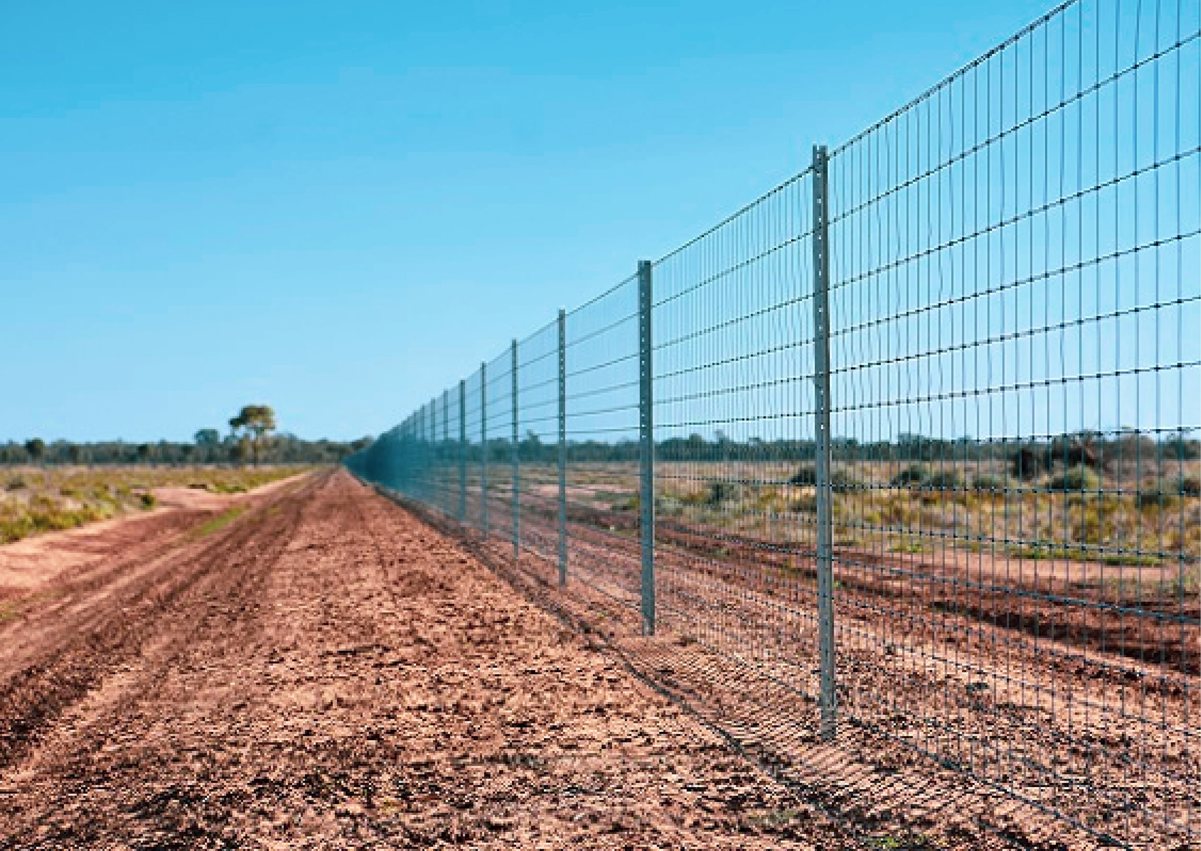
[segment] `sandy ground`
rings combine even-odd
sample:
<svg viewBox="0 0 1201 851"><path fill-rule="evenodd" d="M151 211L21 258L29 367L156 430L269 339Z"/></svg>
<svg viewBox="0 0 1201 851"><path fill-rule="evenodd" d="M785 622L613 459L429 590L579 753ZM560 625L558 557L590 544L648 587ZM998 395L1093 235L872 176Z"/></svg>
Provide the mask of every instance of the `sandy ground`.
<svg viewBox="0 0 1201 851"><path fill-rule="evenodd" d="M263 497L290 486L296 480L284 478L244 494L216 494L199 488L173 487L154 488L156 507L149 511L98 522L58 533L36 535L0 547L0 601L34 590L41 589L60 577L76 575L153 542L161 543L194 526L199 519Z"/></svg>
<svg viewBox="0 0 1201 851"><path fill-rule="evenodd" d="M811 802L863 833L866 847L969 849L1000 847L1062 851L1114 846L1176 851L1201 848L1201 778L1196 625L1157 625L1099 609L1066 623L1053 603L946 581L896 581L888 565L838 565L836 603L839 735L832 745L819 741L816 593L811 564L776 565L779 555L728 536L718 541L668 527L656 553L659 630L651 641L641 635L639 620L640 545L619 516L572 521L568 588L558 588L554 559L558 527L551 511L523 511L521 533L527 551L514 563L505 500L491 500L494 537L476 546L479 555L548 608L562 607L580 627L592 629L634 666L723 730ZM428 520L454 527L431 510ZM998 613L1006 602L1016 611Z"/></svg>
<svg viewBox="0 0 1201 851"><path fill-rule="evenodd" d="M182 510L93 530L91 560L28 585L0 627L0 848L238 848L356 847L855 848L841 828L762 775L694 720L629 674L617 656L530 603L456 544L340 473L315 476L251 497L247 512L222 530L195 534L209 510ZM76 547L80 536L47 536L43 551Z"/></svg>

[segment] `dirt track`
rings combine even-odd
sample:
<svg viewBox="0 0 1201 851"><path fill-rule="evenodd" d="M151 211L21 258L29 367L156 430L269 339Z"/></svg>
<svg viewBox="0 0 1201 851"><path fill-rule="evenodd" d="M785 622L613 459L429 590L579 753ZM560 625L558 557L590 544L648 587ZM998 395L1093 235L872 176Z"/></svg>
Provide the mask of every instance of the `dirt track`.
<svg viewBox="0 0 1201 851"><path fill-rule="evenodd" d="M203 512L187 526L158 524L146 541L121 540L119 552L30 591L17 615L0 624L0 847L477 847L849 847L835 825L799 805L676 708L628 674L617 660L527 602L453 543L340 473L316 477L248 500L249 510L225 528L200 535Z"/></svg>

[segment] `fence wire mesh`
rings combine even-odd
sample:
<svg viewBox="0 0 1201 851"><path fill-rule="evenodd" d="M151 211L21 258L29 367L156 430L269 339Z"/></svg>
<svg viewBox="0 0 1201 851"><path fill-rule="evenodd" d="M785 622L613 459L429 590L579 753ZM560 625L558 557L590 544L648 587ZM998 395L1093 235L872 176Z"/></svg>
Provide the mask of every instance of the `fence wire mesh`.
<svg viewBox="0 0 1201 851"><path fill-rule="evenodd" d="M348 463L359 476L473 529L486 550L534 579L783 775L804 779L811 801L913 842L973 848L981 830L1021 848L1048 842L1166 848L1201 846L1201 99L1201 4L1194 0L1081 0L1064 4L718 225L587 303L552 321L440 395ZM822 631L822 577L828 582L833 631ZM653 492L653 534L642 540L646 492ZM639 452L652 413L653 464ZM649 593L656 635L643 637Z"/></svg>
<svg viewBox="0 0 1201 851"><path fill-rule="evenodd" d="M1198 4L1098 2L1063 7L833 153L831 239L836 255L831 289L836 496L838 663L845 713L887 736L1105 835L1156 842L1199 837L1197 503L1188 496L1200 385L1198 329Z"/></svg>

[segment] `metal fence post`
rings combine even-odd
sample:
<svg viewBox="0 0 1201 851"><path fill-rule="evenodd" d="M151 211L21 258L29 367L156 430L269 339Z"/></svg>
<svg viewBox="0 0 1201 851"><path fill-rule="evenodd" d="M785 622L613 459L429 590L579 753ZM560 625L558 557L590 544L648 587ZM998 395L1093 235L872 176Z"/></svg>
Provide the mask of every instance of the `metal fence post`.
<svg viewBox="0 0 1201 851"><path fill-rule="evenodd" d="M436 398L432 398L427 404L427 471L426 476L427 488L425 501L430 504L436 503L436 478L437 456L437 445L436 441L437 423Z"/></svg>
<svg viewBox="0 0 1201 851"><path fill-rule="evenodd" d="M521 540L520 529L520 456L519 433L518 372L518 344L515 338L511 343L511 452L512 474L512 539L515 562L519 561Z"/></svg>
<svg viewBox="0 0 1201 851"><path fill-rule="evenodd" d="M566 486L567 447L566 442L566 315L564 310L560 308L558 316L558 556L559 586L565 586L567 581L568 557Z"/></svg>
<svg viewBox="0 0 1201 851"><path fill-rule="evenodd" d="M458 457L459 479L458 518L461 523L466 521L466 470L467 436L465 413L466 385L465 380L459 380L459 453Z"/></svg>
<svg viewBox="0 0 1201 851"><path fill-rule="evenodd" d="M654 479L654 445L652 343L652 264L648 261L640 261L638 265L639 293L639 340L640 402L639 406L640 456L641 594L643 633L650 636L655 633L656 615L654 547L655 542Z"/></svg>
<svg viewBox="0 0 1201 851"><path fill-rule="evenodd" d="M481 530L484 538L488 538L489 530L488 501L488 454L487 431L487 390L486 363L481 363L480 380L481 410Z"/></svg>
<svg viewBox="0 0 1201 851"><path fill-rule="evenodd" d="M424 403L418 410L417 432L419 452L417 462L417 478L415 484L415 496L423 501L426 496L426 481L428 473L428 437L426 433L427 421Z"/></svg>
<svg viewBox="0 0 1201 851"><path fill-rule="evenodd" d="M442 493L442 510L450 515L450 491L446 473L450 460L450 389L442 390L442 443L438 445L438 481L440 481Z"/></svg>
<svg viewBox="0 0 1201 851"><path fill-rule="evenodd" d="M826 146L813 146L813 226L815 389L815 446L817 570L819 622L820 689L820 731L823 739L832 740L836 734L837 710L833 589L833 548L830 425L830 393L829 236L828 158Z"/></svg>

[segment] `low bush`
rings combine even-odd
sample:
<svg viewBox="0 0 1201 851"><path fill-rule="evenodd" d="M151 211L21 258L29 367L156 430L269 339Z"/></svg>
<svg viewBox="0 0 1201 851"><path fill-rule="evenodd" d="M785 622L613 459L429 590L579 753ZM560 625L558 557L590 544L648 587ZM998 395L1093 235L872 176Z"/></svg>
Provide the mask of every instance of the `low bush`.
<svg viewBox="0 0 1201 851"><path fill-rule="evenodd" d="M788 480L789 484L797 486L817 486L817 474L815 465L804 465ZM837 488L852 488L862 485L860 481L844 470L835 468L831 473L831 486Z"/></svg>
<svg viewBox="0 0 1201 851"><path fill-rule="evenodd" d="M1051 490L1066 491L1095 491L1100 489L1101 483L1100 476L1087 466L1078 465L1053 476L1047 481L1047 488Z"/></svg>
<svg viewBox="0 0 1201 851"><path fill-rule="evenodd" d="M739 483L718 480L709 482L706 499L706 503L712 506L716 506L741 499L743 495L743 488Z"/></svg>
<svg viewBox="0 0 1201 851"><path fill-rule="evenodd" d="M817 482L817 474L815 465L810 464L801 466L796 472L788 481L789 484L797 486L816 486Z"/></svg>
<svg viewBox="0 0 1201 851"><path fill-rule="evenodd" d="M1008 479L1003 476L991 474L983 474L973 478L973 486L976 490L993 491L999 492L1005 490L1008 486Z"/></svg>
<svg viewBox="0 0 1201 851"><path fill-rule="evenodd" d="M956 471L952 470L940 470L929 475L922 484L929 489L942 490L958 490L963 488L965 483L962 475Z"/></svg>
<svg viewBox="0 0 1201 851"><path fill-rule="evenodd" d="M931 474L930 468L925 465L915 463L897 473L891 480L891 485L895 487L900 487L925 484L929 479Z"/></svg>

